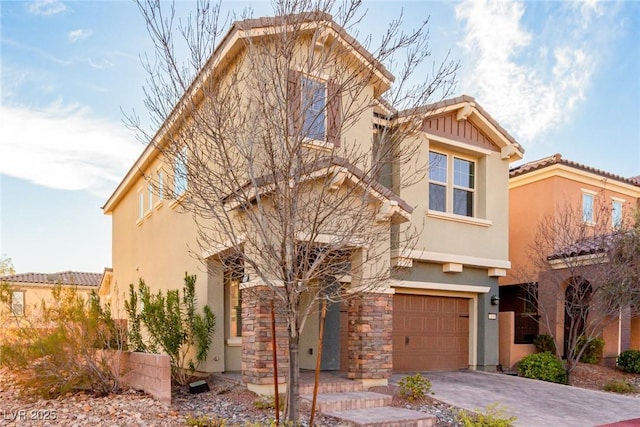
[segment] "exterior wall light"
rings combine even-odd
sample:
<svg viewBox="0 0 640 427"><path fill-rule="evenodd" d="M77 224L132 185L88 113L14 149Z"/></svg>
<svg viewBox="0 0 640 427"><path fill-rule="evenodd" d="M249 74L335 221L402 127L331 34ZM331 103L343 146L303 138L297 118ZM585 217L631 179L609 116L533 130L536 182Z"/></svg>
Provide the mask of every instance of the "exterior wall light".
<svg viewBox="0 0 640 427"><path fill-rule="evenodd" d="M499 303L500 298L496 295L492 295L490 299L492 305L496 306L500 304Z"/></svg>

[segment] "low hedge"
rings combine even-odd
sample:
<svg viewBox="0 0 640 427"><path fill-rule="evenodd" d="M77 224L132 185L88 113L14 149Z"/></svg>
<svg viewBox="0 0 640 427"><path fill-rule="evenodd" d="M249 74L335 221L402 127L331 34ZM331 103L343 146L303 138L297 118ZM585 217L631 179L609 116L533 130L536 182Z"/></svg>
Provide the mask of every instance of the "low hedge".
<svg viewBox="0 0 640 427"><path fill-rule="evenodd" d="M627 350L620 354L617 358L617 366L622 370L626 372L633 373L640 373L640 350Z"/></svg>
<svg viewBox="0 0 640 427"><path fill-rule="evenodd" d="M518 368L519 375L528 378L557 383L563 384L567 384L567 375L562 361L553 354L549 352L543 352L526 356L519 361Z"/></svg>

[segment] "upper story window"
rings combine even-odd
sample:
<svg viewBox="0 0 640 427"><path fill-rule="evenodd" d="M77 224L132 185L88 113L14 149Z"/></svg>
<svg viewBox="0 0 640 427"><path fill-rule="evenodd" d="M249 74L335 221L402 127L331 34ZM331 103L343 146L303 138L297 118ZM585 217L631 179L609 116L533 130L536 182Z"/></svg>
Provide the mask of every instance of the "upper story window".
<svg viewBox="0 0 640 427"><path fill-rule="evenodd" d="M163 199L164 197L164 175L162 171L158 171L157 175L158 191L158 197L159 201Z"/></svg>
<svg viewBox="0 0 640 427"><path fill-rule="evenodd" d="M582 218L584 223L590 224L594 224L594 194L589 192L583 192L582 199Z"/></svg>
<svg viewBox="0 0 640 427"><path fill-rule="evenodd" d="M475 162L433 151L429 152L429 209L442 212L450 212L454 214L470 217L474 216L475 170Z"/></svg>
<svg viewBox="0 0 640 427"><path fill-rule="evenodd" d="M144 193L142 189L139 189L138 192L139 205L138 207L139 213L138 217L141 221L144 217L145 206L144 201Z"/></svg>
<svg viewBox="0 0 640 427"><path fill-rule="evenodd" d="M287 83L288 113L293 137L300 137L309 141L309 145L314 145L314 142L329 143L336 147L340 146L342 121L342 102L340 86L335 81L303 75L300 71L290 70Z"/></svg>
<svg viewBox="0 0 640 427"><path fill-rule="evenodd" d="M611 225L613 229L617 229L622 225L623 215L623 200L612 200L612 210L611 217L612 223Z"/></svg>
<svg viewBox="0 0 640 427"><path fill-rule="evenodd" d="M153 199L154 187L152 183L149 183L148 186L148 210L151 211L153 207Z"/></svg>
<svg viewBox="0 0 640 427"><path fill-rule="evenodd" d="M180 196L186 191L187 187L188 173L187 169L186 150L185 146L175 160L174 169L174 191L176 196Z"/></svg>
<svg viewBox="0 0 640 427"><path fill-rule="evenodd" d="M310 139L324 141L326 138L326 113L327 87L325 82L318 81L303 77L301 81L301 99L303 119L302 128L303 135Z"/></svg>
<svg viewBox="0 0 640 427"><path fill-rule="evenodd" d="M11 295L12 295L11 306L12 312L14 316L24 316L24 291L13 291Z"/></svg>

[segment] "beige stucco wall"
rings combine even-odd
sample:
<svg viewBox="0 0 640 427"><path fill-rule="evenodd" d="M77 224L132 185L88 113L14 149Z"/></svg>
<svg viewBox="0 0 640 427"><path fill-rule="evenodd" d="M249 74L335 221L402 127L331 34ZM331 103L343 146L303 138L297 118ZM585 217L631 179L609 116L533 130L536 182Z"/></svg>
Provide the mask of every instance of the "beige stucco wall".
<svg viewBox="0 0 640 427"><path fill-rule="evenodd" d="M515 334L515 317L514 312L499 312L499 362L503 368L508 369L512 368L515 364L525 356L531 354L536 353L536 347L532 344L514 344Z"/></svg>
<svg viewBox="0 0 640 427"><path fill-rule="evenodd" d="M12 291L20 291L24 292L25 317L37 316L40 307L43 302L48 306L51 306L54 301L52 293L55 285L34 283L8 283ZM87 300L92 291L97 291L97 287L87 286L74 286L78 294Z"/></svg>
<svg viewBox="0 0 640 427"><path fill-rule="evenodd" d="M475 209L474 218L448 214L430 213L428 208L429 198L429 189L428 172L425 178L400 191L400 196L415 208L412 217L412 224L421 232L414 250L451 254L461 256L508 261L508 226L509 222L508 211L508 177L509 161L501 159L500 152L493 151L489 154L476 153L429 140L425 135L421 134L406 143L410 145L419 144L419 150L415 156L428 161L430 147L442 153L453 155L476 162L476 187L474 199ZM409 170L408 175L415 173Z"/></svg>

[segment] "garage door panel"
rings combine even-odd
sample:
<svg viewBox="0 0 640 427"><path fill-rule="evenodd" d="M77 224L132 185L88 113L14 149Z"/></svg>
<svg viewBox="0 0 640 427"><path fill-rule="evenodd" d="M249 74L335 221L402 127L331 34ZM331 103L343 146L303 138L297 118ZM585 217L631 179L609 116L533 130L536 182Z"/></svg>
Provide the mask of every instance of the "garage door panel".
<svg viewBox="0 0 640 427"><path fill-rule="evenodd" d="M401 371L436 370L468 368L469 323L468 299L430 296L395 294L394 299L393 338L393 359L394 370Z"/></svg>

